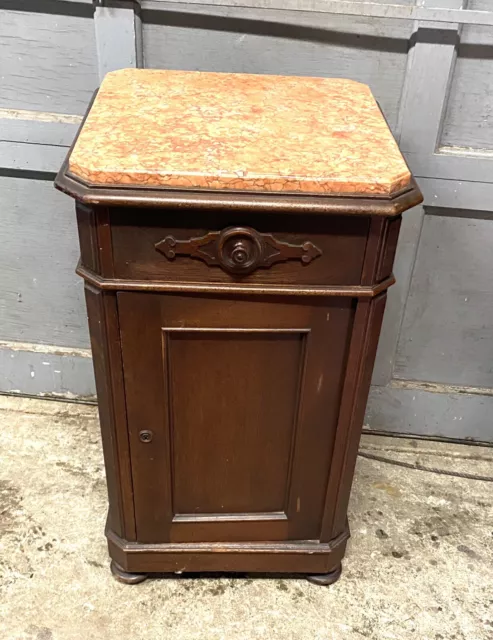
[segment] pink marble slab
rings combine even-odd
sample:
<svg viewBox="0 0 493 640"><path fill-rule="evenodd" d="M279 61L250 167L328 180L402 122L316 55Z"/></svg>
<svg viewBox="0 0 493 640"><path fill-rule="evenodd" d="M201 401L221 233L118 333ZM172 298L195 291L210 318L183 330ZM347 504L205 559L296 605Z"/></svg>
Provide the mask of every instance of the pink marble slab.
<svg viewBox="0 0 493 640"><path fill-rule="evenodd" d="M351 80L337 79L137 69L125 69L110 73L105 77L69 160L69 170L85 181L99 185L125 185L187 189L226 190L328 194L365 194L387 196L409 185L411 174L368 86Z"/></svg>

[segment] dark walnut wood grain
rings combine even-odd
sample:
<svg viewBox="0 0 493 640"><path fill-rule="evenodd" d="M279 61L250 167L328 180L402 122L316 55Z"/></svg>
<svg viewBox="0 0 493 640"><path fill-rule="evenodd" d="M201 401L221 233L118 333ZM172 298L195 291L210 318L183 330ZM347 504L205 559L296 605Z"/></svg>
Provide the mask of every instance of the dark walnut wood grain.
<svg viewBox="0 0 493 640"><path fill-rule="evenodd" d="M240 283L256 285L360 285L370 221L370 217L318 217L306 215L302 217L256 216L242 216L210 212L207 227L203 227L204 215L191 212L185 217L182 212L171 211L157 217L154 211L126 209L110 210L114 274L116 278L158 282ZM252 230L249 237L243 234L238 239L248 242L245 266L236 269L228 257L234 249L234 239L226 237L226 250L222 253L218 238L232 227ZM171 247L166 238L173 238L176 247ZM201 259L197 259L197 250L202 250ZM254 254L258 255L258 264L255 264ZM189 244L195 239L193 250ZM269 256L283 260L270 260Z"/></svg>
<svg viewBox="0 0 493 640"><path fill-rule="evenodd" d="M123 381L123 369L116 295L114 292L103 292L87 284L85 290L97 393L109 503L108 524L117 534L128 540L135 540L135 525L130 455L128 445L128 433Z"/></svg>
<svg viewBox="0 0 493 640"><path fill-rule="evenodd" d="M288 299L252 300L230 299L225 301L191 296L163 296L145 293L118 293L131 455L132 459L137 538L140 542L291 540L315 540L319 536L326 485L354 311L352 299L328 299L295 304ZM153 431L152 443L142 443L139 435L142 428Z"/></svg>
<svg viewBox="0 0 493 640"><path fill-rule="evenodd" d="M239 275L246 275L260 268L268 268L277 263L292 260L300 260L302 264L306 265L322 254L321 250L309 240L297 245L279 241L270 234L260 233L249 227L230 227L220 232L212 232L200 237L195 237L185 240L178 240L173 236L169 236L155 245L156 249L162 253L170 260L174 260L177 255L183 255L204 261L207 265L221 267L224 271Z"/></svg>
<svg viewBox="0 0 493 640"><path fill-rule="evenodd" d="M341 215L339 198L331 215L327 197L323 214L311 215L306 197L300 214L293 210L261 213L258 194L252 212L245 211L245 193L237 210L234 206L237 196L229 195L233 208L204 209L203 203L177 210L175 198L160 209L143 207L135 194L127 204L95 206L77 204L81 252L80 272L86 278L87 302L96 377L110 506L106 533L115 577L126 584L137 584L153 573L216 571L300 573L317 585L330 585L338 579L348 537L347 509L362 424L400 225L400 216L373 215L368 203L366 216L360 201L358 215ZM317 210L319 199L313 199L313 211Z"/></svg>

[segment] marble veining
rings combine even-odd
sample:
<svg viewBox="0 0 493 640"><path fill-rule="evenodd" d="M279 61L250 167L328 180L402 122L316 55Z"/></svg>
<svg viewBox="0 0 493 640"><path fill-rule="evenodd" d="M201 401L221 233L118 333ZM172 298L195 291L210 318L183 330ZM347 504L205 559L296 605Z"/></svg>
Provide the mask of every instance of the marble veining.
<svg viewBox="0 0 493 640"><path fill-rule="evenodd" d="M406 187L412 179L408 168L368 86L351 80L318 78L138 69L125 69L107 74L104 80L69 159L69 170L85 181L99 185L126 185L167 188L334 194L366 194L386 196Z"/></svg>

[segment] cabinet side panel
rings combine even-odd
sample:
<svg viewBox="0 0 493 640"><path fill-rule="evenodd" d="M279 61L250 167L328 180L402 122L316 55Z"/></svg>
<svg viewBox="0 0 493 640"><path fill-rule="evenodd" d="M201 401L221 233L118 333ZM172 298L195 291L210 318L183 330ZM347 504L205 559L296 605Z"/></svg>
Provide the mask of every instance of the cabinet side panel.
<svg viewBox="0 0 493 640"><path fill-rule="evenodd" d="M99 262L101 275L108 278L115 277L114 269L113 246L110 222L110 210L106 207L96 207L95 212L97 228L97 239L99 255Z"/></svg>
<svg viewBox="0 0 493 640"><path fill-rule="evenodd" d="M315 539L319 537L323 517L325 496L337 429L339 410L342 394L344 373L349 352L351 333L354 320L355 306L351 298L334 298L330 300L319 301L321 314L317 309L312 314L310 335L307 340L307 359L304 375L300 409L300 423L305 427L297 432L289 499L289 512L298 515L290 521L290 539Z"/></svg>
<svg viewBox="0 0 493 640"><path fill-rule="evenodd" d="M361 285L372 285L375 281L383 246L385 241L388 225L388 220L383 217L378 217L374 216L371 219L367 242L366 245L362 271L361 280Z"/></svg>
<svg viewBox="0 0 493 640"><path fill-rule="evenodd" d="M387 225L386 242L381 254L376 281L380 282L391 275L398 241L401 223L401 217L399 216L388 221Z"/></svg>
<svg viewBox="0 0 493 640"><path fill-rule="evenodd" d="M135 513L138 542L146 543L169 540L172 517L172 491L171 446L167 421L169 402L167 386L164 382L164 364L161 337L161 296L149 294L129 293L118 293L118 306L120 316L125 389L127 403L129 438L132 455L132 473L135 501ZM141 439L141 431L148 431L151 438L147 441Z"/></svg>
<svg viewBox="0 0 493 640"><path fill-rule="evenodd" d="M128 540L135 540L135 529L130 458L129 452L121 354L116 298L114 292L103 292L86 284L85 290L97 393L109 502L109 527L118 535Z"/></svg>
<svg viewBox="0 0 493 640"><path fill-rule="evenodd" d="M327 542L343 532L346 525L347 509L352 483L366 404L370 386L371 378L386 300L386 292L371 300L362 299L358 301L345 379L332 462L327 491L322 528L321 542Z"/></svg>
<svg viewBox="0 0 493 640"><path fill-rule="evenodd" d="M80 250L81 254L81 264L86 267L99 274L100 273L99 254L97 236L97 232L95 216L93 208L76 202L76 210L78 230Z"/></svg>

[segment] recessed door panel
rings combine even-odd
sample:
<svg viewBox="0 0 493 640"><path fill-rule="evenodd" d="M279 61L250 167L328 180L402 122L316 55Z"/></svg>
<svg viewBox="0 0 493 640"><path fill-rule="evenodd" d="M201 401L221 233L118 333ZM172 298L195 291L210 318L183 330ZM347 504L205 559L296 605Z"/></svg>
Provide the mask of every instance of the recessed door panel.
<svg viewBox="0 0 493 640"><path fill-rule="evenodd" d="M208 514L285 512L293 438L298 421L297 412L301 377L303 368L306 331L247 329L183 329L163 328L166 357L166 377L171 401L169 415L173 468L172 502L174 514Z"/></svg>

